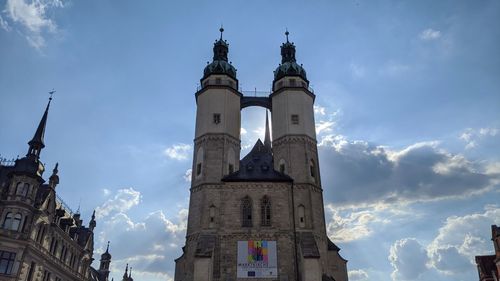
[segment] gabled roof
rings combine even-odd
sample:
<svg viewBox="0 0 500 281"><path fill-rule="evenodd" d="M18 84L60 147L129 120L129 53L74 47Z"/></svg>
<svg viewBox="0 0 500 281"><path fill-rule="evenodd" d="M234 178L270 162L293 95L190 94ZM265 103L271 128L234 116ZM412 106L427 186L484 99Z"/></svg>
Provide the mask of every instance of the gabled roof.
<svg viewBox="0 0 500 281"><path fill-rule="evenodd" d="M274 169L272 150L270 145L264 145L260 139L259 139L251 150L240 162L239 170L224 177L221 181L230 182L290 182L294 180L292 178L275 170Z"/></svg>

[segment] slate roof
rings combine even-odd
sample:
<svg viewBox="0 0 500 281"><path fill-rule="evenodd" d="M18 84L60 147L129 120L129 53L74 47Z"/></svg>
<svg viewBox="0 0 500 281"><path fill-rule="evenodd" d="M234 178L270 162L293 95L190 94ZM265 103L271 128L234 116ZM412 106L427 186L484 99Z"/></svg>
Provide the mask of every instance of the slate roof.
<svg viewBox="0 0 500 281"><path fill-rule="evenodd" d="M198 237L197 245L195 255L197 257L211 257L213 250L215 247L216 238L214 235L207 234L203 234Z"/></svg>
<svg viewBox="0 0 500 281"><path fill-rule="evenodd" d="M302 232L300 235L300 244L302 252L303 257L306 258L319 258L320 256L318 248L314 237L312 233L310 232Z"/></svg>
<svg viewBox="0 0 500 281"><path fill-rule="evenodd" d="M252 149L240 162L239 170L224 177L221 181L228 182L290 182L294 180L292 178L275 170L274 169L272 150L270 145L264 145L260 139L258 140Z"/></svg>

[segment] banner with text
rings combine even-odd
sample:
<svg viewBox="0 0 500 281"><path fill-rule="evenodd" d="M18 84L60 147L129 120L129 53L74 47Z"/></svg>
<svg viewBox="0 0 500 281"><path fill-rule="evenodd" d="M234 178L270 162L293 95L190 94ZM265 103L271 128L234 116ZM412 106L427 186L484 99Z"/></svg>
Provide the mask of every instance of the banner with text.
<svg viewBox="0 0 500 281"><path fill-rule="evenodd" d="M274 278L278 277L277 260L276 241L254 240L249 241L238 241L237 268L237 278Z"/></svg>

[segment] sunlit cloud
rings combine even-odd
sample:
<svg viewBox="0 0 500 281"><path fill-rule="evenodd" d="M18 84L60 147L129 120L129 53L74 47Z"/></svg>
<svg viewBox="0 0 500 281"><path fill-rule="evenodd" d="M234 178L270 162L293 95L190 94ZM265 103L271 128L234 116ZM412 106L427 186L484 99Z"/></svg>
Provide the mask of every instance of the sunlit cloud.
<svg viewBox="0 0 500 281"><path fill-rule="evenodd" d="M187 160L190 155L191 150L192 146L188 144L178 143L180 144L176 144L169 147L164 150L164 154L168 157L172 159L179 160Z"/></svg>

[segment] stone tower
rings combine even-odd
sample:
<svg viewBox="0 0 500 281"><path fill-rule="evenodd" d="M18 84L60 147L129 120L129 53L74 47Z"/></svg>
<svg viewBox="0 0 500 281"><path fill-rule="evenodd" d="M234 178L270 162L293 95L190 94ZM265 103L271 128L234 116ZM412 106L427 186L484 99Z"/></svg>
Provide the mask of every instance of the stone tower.
<svg viewBox="0 0 500 281"><path fill-rule="evenodd" d="M346 261L339 254L339 248L326 236L322 191L319 169L313 105L315 96L309 86L305 70L296 62L295 45L288 40L288 31L286 41L281 47L282 62L274 72L272 92L266 97L247 97L238 91L238 82L235 69L228 61L228 44L222 37L221 27L221 38L215 42L213 62L206 66L201 82L201 87L196 93L197 110L192 175L192 181L186 242L182 256L176 259L175 281L234 280L286 280L317 281L330 280L347 281ZM264 142L259 139L250 152L240 160L240 145L241 109L250 106L266 107L271 112L273 141L271 139L266 110L266 130Z"/></svg>

